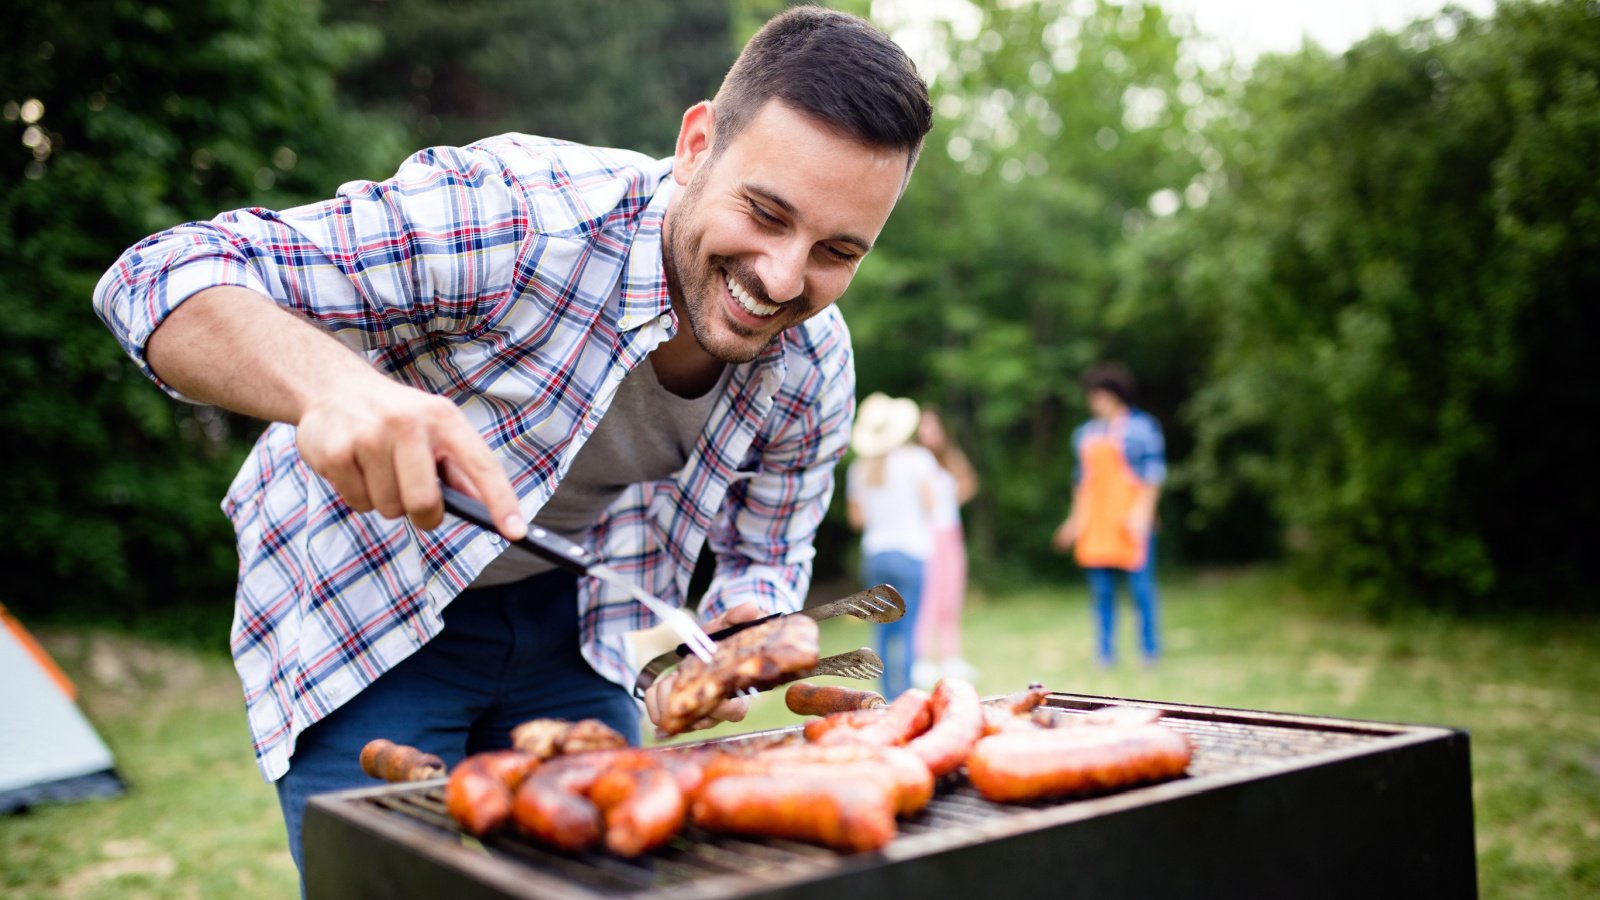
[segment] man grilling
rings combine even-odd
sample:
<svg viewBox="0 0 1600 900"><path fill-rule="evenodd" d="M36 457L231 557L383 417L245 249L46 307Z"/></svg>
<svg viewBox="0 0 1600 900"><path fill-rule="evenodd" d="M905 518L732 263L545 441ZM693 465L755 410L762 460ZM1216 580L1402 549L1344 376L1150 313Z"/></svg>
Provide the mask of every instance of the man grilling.
<svg viewBox="0 0 1600 900"><path fill-rule="evenodd" d="M653 594L682 605L697 554L708 543L718 564L699 611L709 627L800 607L809 583L812 546L851 427L854 383L847 328L834 306L880 233L908 178L932 119L925 86L902 51L860 18L804 6L776 16L746 46L715 97L685 112L673 157L662 159L516 134L416 154L387 182L346 184L334 200L281 212L240 210L157 234L132 248L100 280L95 307L133 359L171 395L271 420L222 503L237 531L241 571L231 640L261 771L276 784L298 865L301 817L308 794L360 785L359 749L381 736L454 760L507 743L511 726L533 717L598 718L638 740L625 635L652 622L641 606L603 585L506 549L532 522L587 546ZM480 498L500 525L498 535L443 516L439 479ZM742 719L745 701L732 699L714 717Z"/></svg>

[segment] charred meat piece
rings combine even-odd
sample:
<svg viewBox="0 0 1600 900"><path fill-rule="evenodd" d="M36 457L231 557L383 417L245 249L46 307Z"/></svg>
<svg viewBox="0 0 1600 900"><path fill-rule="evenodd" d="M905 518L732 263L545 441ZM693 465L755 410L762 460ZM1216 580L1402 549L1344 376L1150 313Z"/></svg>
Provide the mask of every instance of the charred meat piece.
<svg viewBox="0 0 1600 900"><path fill-rule="evenodd" d="M513 747L543 759L597 750L618 749L628 746L625 737L598 719L586 719L575 722L562 719L543 718L527 721L513 728L511 734Z"/></svg>
<svg viewBox="0 0 1600 900"><path fill-rule="evenodd" d="M680 733L711 712L724 700L747 688L761 690L780 684L788 677L815 667L819 656L819 634L816 622L805 615L777 617L739 632L719 642L710 664L691 656L679 664L675 680L666 699L659 727L668 734Z"/></svg>

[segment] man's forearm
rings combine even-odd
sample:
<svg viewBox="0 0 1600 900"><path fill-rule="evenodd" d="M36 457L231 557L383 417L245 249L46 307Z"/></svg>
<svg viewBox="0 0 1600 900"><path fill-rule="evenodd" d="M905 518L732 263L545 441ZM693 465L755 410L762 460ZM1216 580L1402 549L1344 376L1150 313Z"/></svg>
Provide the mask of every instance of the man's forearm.
<svg viewBox="0 0 1600 900"><path fill-rule="evenodd" d="M325 332L248 288L221 286L199 292L178 306L151 335L146 348L149 365L163 380L192 399L270 421L297 423L316 395L368 379L383 378L367 361Z"/></svg>
<svg viewBox="0 0 1600 900"><path fill-rule="evenodd" d="M526 534L526 523L504 470L472 425L450 399L423 392L390 379L331 336L251 290L216 286L189 297L158 326L146 344L146 358L157 375L188 397L248 415L296 425L298 450L312 470L324 478L358 513L374 510L390 518L407 514L418 527L431 530L443 519L439 476L482 499L505 537L514 540Z"/></svg>

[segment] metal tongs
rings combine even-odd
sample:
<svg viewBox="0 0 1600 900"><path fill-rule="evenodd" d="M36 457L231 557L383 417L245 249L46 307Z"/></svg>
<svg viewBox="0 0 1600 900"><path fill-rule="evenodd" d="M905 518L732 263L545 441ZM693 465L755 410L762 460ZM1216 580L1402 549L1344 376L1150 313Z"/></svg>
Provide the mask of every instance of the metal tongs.
<svg viewBox="0 0 1600 900"><path fill-rule="evenodd" d="M895 588L887 584L881 584L839 599L791 613L777 613L719 630L709 635L713 641L720 641L742 631L783 615L803 615L818 621L844 614L869 622L884 623L898 621L905 613L905 601ZM821 675L833 675L865 680L881 676L884 663L870 647L856 650L820 659L813 669L795 675L781 683ZM646 662L635 682L634 695L642 699L645 692L660 676L690 653L690 649L685 643Z"/></svg>
<svg viewBox="0 0 1600 900"><path fill-rule="evenodd" d="M511 543L574 574L594 576L625 592L638 601L668 625L685 643L679 647L685 655L690 652L706 662L711 662L715 646L713 640L694 618L681 609L652 596L638 585L603 564L597 556L581 546L536 525L530 525L526 537ZM441 483L445 511L495 533L499 532L487 509L482 503L463 492Z"/></svg>

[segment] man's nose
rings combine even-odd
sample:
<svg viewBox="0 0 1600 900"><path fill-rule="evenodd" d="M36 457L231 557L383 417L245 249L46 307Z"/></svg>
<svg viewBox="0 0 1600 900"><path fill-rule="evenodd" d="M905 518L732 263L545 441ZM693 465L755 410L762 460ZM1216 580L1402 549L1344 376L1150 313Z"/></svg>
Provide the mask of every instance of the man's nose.
<svg viewBox="0 0 1600 900"><path fill-rule="evenodd" d="M770 299L776 303L784 303L797 299L804 293L806 270L810 257L810 245L802 241L784 241L769 249L764 259L764 271L759 272Z"/></svg>

